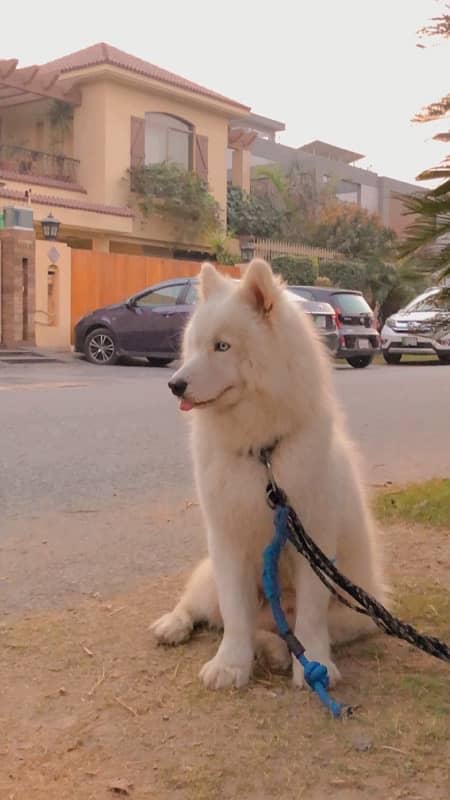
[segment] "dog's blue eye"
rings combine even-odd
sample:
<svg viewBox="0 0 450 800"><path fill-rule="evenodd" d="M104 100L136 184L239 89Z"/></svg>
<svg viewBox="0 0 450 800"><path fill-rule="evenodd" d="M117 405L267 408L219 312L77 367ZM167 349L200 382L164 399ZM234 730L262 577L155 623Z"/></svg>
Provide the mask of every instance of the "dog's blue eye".
<svg viewBox="0 0 450 800"><path fill-rule="evenodd" d="M223 341L219 341L215 343L214 347L215 351L222 352L224 352L230 349L230 345L226 342Z"/></svg>

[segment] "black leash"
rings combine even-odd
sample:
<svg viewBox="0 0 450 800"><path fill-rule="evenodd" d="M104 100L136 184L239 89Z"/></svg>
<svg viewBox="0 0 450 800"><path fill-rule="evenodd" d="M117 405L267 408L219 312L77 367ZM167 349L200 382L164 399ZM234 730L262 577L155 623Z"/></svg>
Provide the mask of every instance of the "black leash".
<svg viewBox="0 0 450 800"><path fill-rule="evenodd" d="M269 481L266 491L267 502L272 509L287 508L287 517L288 539L300 554L306 558L314 572L335 598L344 605L359 613L369 616L384 633L406 641L427 653L443 661L450 662L450 647L436 637L423 635L412 626L396 618L380 603L372 596L341 573L307 533L295 511L289 503L286 494L276 483L272 469L271 456L275 445L260 450L260 459L267 469ZM336 587L342 590L356 602L354 603L344 597Z"/></svg>

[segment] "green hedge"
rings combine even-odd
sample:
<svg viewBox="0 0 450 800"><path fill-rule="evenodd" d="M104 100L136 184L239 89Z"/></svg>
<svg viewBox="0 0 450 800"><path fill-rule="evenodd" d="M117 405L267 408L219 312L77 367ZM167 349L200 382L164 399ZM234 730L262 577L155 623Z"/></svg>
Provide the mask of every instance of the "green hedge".
<svg viewBox="0 0 450 800"><path fill-rule="evenodd" d="M332 261L320 260L318 269L316 260L311 257L277 256L272 261L273 270L280 274L289 284L308 285L314 285L315 281L318 276L330 278L331 284L343 288L363 291L365 287L367 267L364 263L353 261Z"/></svg>
<svg viewBox="0 0 450 800"><path fill-rule="evenodd" d="M353 261L320 261L319 274L329 278L333 285L348 289L351 289L363 291L365 287L367 267L364 263Z"/></svg>
<svg viewBox="0 0 450 800"><path fill-rule="evenodd" d="M313 285L317 274L314 264L311 258L303 257L283 256L279 256L272 259L272 266L275 272L279 273L289 284L306 285Z"/></svg>

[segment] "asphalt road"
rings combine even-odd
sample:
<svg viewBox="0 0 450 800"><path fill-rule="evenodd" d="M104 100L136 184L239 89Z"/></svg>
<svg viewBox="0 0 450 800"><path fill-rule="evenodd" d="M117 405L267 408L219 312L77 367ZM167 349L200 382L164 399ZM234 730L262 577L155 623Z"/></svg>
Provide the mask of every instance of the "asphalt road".
<svg viewBox="0 0 450 800"><path fill-rule="evenodd" d="M99 368L75 360L59 364L0 366L0 506L0 596L2 606L8 608L59 603L80 592L113 592L151 573L161 574L182 568L203 550L202 526L195 498L188 449L186 416L179 414L166 386L171 370L131 366ZM340 366L334 370L336 389L348 421L350 431L363 453L367 481L371 484L408 481L450 475L450 367L437 365L374 366L362 371Z"/></svg>

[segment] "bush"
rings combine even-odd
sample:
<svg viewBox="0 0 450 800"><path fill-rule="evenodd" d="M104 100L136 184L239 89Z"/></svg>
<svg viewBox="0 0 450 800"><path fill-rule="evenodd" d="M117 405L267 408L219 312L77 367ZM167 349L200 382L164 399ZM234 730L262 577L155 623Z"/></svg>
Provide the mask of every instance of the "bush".
<svg viewBox="0 0 450 800"><path fill-rule="evenodd" d="M313 285L317 275L312 258L303 257L285 256L279 256L272 259L272 266L275 272L279 273L289 284L306 285Z"/></svg>
<svg viewBox="0 0 450 800"><path fill-rule="evenodd" d="M343 288L364 291L366 283L366 266L360 262L352 261L324 261L320 263L319 273L330 280L332 284Z"/></svg>
<svg viewBox="0 0 450 800"><path fill-rule="evenodd" d="M331 281L328 277L324 276L318 276L313 284L318 287L329 287L333 286Z"/></svg>
<svg viewBox="0 0 450 800"><path fill-rule="evenodd" d="M186 225L191 225L200 231L216 230L220 223L220 209L217 202L209 192L207 183L201 179L198 175L170 162L148 165L130 170L132 191L137 195L138 205L143 215L147 217L156 211L165 213L179 220Z"/></svg>
<svg viewBox="0 0 450 800"><path fill-rule="evenodd" d="M282 216L280 210L275 207L269 197L250 195L246 194L239 186L228 186L227 195L227 223L228 231L236 236L250 236L266 238L277 238L280 234Z"/></svg>

